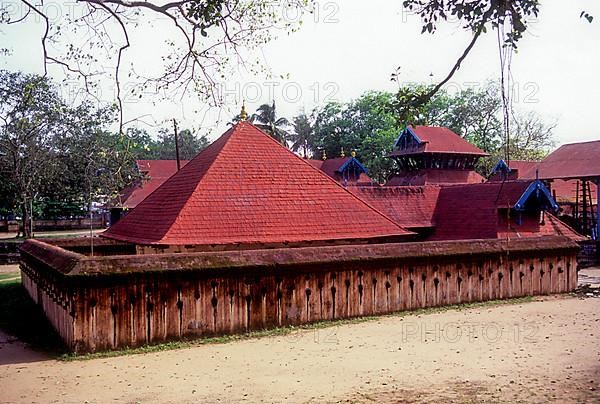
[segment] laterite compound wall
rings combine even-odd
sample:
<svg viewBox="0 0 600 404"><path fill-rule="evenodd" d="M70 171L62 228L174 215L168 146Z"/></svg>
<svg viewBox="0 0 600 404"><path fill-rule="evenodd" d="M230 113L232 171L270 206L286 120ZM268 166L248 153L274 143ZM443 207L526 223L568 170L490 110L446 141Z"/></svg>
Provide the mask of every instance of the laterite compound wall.
<svg viewBox="0 0 600 404"><path fill-rule="evenodd" d="M34 301L40 304L52 324L73 351L94 351L136 346L170 340L234 333L334 319L375 315L427 307L514 297L569 292L577 285L576 250L572 243L552 244L519 250L517 245L507 254L506 250L489 242L480 254L472 245L468 253L460 251L460 244L447 244L441 253L437 243L398 244L397 256L390 256L391 247L387 246L384 254L374 246L352 246L335 248L335 259L323 261L292 259L286 251L248 252L227 264L241 253L195 254L188 259L204 259L203 265L190 264L187 269L177 267L186 257L157 256L102 258L77 258L77 254L57 252L55 246L50 252L66 255L62 260L40 259L52 254L24 249L21 267L23 284ZM340 259L341 254L368 247L370 259ZM319 257L323 250L314 248L292 253L300 256ZM103 270L103 266L110 267L110 275Z"/></svg>

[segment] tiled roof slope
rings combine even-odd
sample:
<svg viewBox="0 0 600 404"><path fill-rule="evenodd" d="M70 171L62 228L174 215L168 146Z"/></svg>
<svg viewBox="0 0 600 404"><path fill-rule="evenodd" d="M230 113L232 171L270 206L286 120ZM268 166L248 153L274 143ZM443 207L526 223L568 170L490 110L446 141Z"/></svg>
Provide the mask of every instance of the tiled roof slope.
<svg viewBox="0 0 600 404"><path fill-rule="evenodd" d="M597 158L600 154L600 141L594 141L570 144L563 145L538 164L539 176L540 179L563 179L586 178L600 178L600 159Z"/></svg>
<svg viewBox="0 0 600 404"><path fill-rule="evenodd" d="M510 226L505 218L499 217L498 208L514 207L531 183L531 181L508 181L506 182L491 182L480 184L459 185L442 187L434 213L435 231L429 240L484 239L515 237L530 237L548 235L563 235L577 240L581 237L574 231L550 214L545 212L546 218L544 224L540 225L537 219L531 220L525 217L522 224L518 225L511 220Z"/></svg>
<svg viewBox="0 0 600 404"><path fill-rule="evenodd" d="M433 186L411 187L407 186L393 187L386 186L384 187L353 187L352 191L372 206L394 220L399 224L407 228L426 228L434 226L433 217L441 187Z"/></svg>
<svg viewBox="0 0 600 404"><path fill-rule="evenodd" d="M248 122L241 122L233 127L191 161L141 203L133 211L103 234L108 237L139 244L180 245L232 244L239 243L272 243L329 240L365 239L412 234L346 190L336 182L282 146L270 137Z"/></svg>
<svg viewBox="0 0 600 404"><path fill-rule="evenodd" d="M578 180L562 180L559 179L551 181L550 186L552 193L556 195L556 199L558 203L571 203L575 204L577 201L577 193L578 189L577 184ZM591 181L587 183L590 188L589 194L591 194L592 204L597 204L597 186ZM580 182L579 187L579 203L582 204L582 185Z"/></svg>
<svg viewBox="0 0 600 404"><path fill-rule="evenodd" d="M125 189L121 197L122 206L129 209L133 209L149 195L153 192L169 178L177 172L177 165L176 160L137 160L136 164L140 172L144 177L140 181ZM189 162L183 159L180 163L181 167L185 166Z"/></svg>
<svg viewBox="0 0 600 404"><path fill-rule="evenodd" d="M535 179L535 172L537 165L540 163L536 161L518 160L511 160L509 163L509 169L517 171L517 175L516 179Z"/></svg>
<svg viewBox="0 0 600 404"><path fill-rule="evenodd" d="M478 184L447 186L441 189L434 215L434 220L436 224L436 229L431 239L436 240L467 239L485 239L498 237L498 207L513 207L531 183L527 181L513 181L503 183L497 182Z"/></svg>
<svg viewBox="0 0 600 404"><path fill-rule="evenodd" d="M411 127L411 126L407 128L416 135L422 143L422 146L416 149L399 150L392 153L391 155L398 155L418 153L436 153L459 154L465 154L483 156L487 156L488 154L455 133L446 127L422 126Z"/></svg>

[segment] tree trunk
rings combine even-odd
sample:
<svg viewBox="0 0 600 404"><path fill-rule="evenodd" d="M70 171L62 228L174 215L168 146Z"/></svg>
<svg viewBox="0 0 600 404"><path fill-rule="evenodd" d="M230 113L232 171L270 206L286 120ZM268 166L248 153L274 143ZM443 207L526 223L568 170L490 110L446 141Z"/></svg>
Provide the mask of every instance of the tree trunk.
<svg viewBox="0 0 600 404"><path fill-rule="evenodd" d="M21 224L23 231L23 236L26 238L30 238L32 237L30 224L30 213L28 209L28 202L26 198L23 198L21 202L22 219L21 220L22 224Z"/></svg>

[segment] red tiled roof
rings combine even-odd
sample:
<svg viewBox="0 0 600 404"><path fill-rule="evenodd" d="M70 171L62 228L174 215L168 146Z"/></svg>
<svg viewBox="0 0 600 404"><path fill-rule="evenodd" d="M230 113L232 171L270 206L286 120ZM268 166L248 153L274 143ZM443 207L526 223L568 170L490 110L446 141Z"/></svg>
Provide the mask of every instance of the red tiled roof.
<svg viewBox="0 0 600 404"><path fill-rule="evenodd" d="M521 223L517 224L514 218L510 221L499 208L513 208L532 182L527 180L516 180L518 181L492 182L481 184L458 185L442 187L434 214L435 230L429 240L484 239L534 237L548 235L559 235L568 237L576 241L582 239L580 235L552 215L546 212L544 223L540 224L539 217L525 213L520 217Z"/></svg>
<svg viewBox="0 0 600 404"><path fill-rule="evenodd" d="M498 207L513 207L531 183L530 181L511 181L509 182L491 182L480 184L458 185L442 187L434 215L436 228L431 238L433 240L478 239L498 238Z"/></svg>
<svg viewBox="0 0 600 404"><path fill-rule="evenodd" d="M176 160L137 160L136 164L143 177L140 181L125 189L121 196L122 206L131 210L135 207L149 195L153 192L169 178L177 172L177 167ZM189 162L186 160L181 160L181 168Z"/></svg>
<svg viewBox="0 0 600 404"><path fill-rule="evenodd" d="M586 178L600 178L600 148L600 140L580 143L568 144L562 146L548 156L538 165L539 175L539 179L563 179Z"/></svg>
<svg viewBox="0 0 600 404"><path fill-rule="evenodd" d="M419 147L412 149L394 151L391 155L403 155L419 153L435 153L458 154L464 154L482 156L487 156L488 154L447 128L443 127L423 126L412 127L411 125L410 129L416 134L423 144Z"/></svg>
<svg viewBox="0 0 600 404"><path fill-rule="evenodd" d="M515 160L509 162L509 168L512 170L516 170L517 174L515 179L535 179L535 172L536 168L539 163L538 161Z"/></svg>
<svg viewBox="0 0 600 404"><path fill-rule="evenodd" d="M558 179L554 180L550 183L550 187L554 196L555 193L557 203L576 203L577 199L577 180L562 180ZM588 182L590 188L590 192L593 204L597 204L597 187L592 181ZM581 184L580 182L579 188L580 200L580 204L582 193Z"/></svg>
<svg viewBox="0 0 600 404"><path fill-rule="evenodd" d="M412 234L352 194L337 183L248 122L241 122L229 130L169 179L131 212L103 234L108 237L139 244L186 245L272 243L359 239L404 236Z"/></svg>
<svg viewBox="0 0 600 404"><path fill-rule="evenodd" d="M362 199L378 210L394 220L403 227L410 228L425 228L434 226L433 217L440 189L438 186L408 187L385 187L354 187L350 190Z"/></svg>
<svg viewBox="0 0 600 404"><path fill-rule="evenodd" d="M394 176L387 181L385 186L409 186L432 185L436 184L440 185L457 184L477 184L485 181L484 177L475 171L471 170L432 169L431 169L422 169L420 170L403 172Z"/></svg>
<svg viewBox="0 0 600 404"><path fill-rule="evenodd" d="M568 237L574 241L582 241L587 238L581 235L550 213L544 212L544 220L542 224L535 218L524 218L522 223L519 225L512 223L508 227L506 218L501 217L498 226L498 238L505 239L526 238L548 236L556 235Z"/></svg>

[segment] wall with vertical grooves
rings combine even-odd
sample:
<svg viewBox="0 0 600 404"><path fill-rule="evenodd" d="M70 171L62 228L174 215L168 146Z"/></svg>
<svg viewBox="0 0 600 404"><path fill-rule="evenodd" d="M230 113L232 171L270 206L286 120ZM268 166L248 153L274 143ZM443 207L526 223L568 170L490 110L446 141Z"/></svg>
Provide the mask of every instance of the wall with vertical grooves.
<svg viewBox="0 0 600 404"><path fill-rule="evenodd" d="M471 245L469 253L461 252L457 243L457 254L442 254L438 243L418 243L422 253L411 256L399 246L397 256L379 259L349 260L339 259L320 263L292 262L255 265L213 268L125 271L129 261L134 268L133 259L83 258L75 266L70 260L68 273L57 268L68 260L55 258L62 253L54 247L42 253L38 250L25 248L21 265L23 284L32 299L40 305L53 325L71 350L79 352L113 349L180 339L227 334L334 319L367 316L428 307L515 297L568 292L573 290L577 283L576 253L577 246L570 242L556 240L551 243L520 249L516 243L508 255L504 249L483 249L478 253ZM148 268L157 266L156 261L168 260L169 255L146 256ZM316 247L307 252L314 256L323 252ZM376 257L377 246L370 246L370 254ZM116 274L115 262L123 266ZM102 272L103 266L112 272L108 275ZM72 259L73 253L65 253L65 257Z"/></svg>

